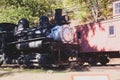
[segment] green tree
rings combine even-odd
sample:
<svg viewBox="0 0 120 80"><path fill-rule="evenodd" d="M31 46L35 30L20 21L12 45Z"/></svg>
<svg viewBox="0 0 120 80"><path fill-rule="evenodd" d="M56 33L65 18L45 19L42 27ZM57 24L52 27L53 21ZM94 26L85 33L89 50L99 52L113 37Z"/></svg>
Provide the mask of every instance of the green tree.
<svg viewBox="0 0 120 80"><path fill-rule="evenodd" d="M54 9L59 8L65 9L63 10L67 12L71 12L70 15L71 19L80 19L81 22L93 21L97 21L102 18L107 19L107 18L111 18L112 16L112 8L108 6L111 6L112 2L116 0L0 0L0 22L8 22L17 23L19 19L23 17L28 19L30 22L30 24L34 24L33 25L38 23L39 22L39 18L41 15L45 15L52 14L54 13Z"/></svg>
<svg viewBox="0 0 120 80"><path fill-rule="evenodd" d="M40 0L42 1L38 0L1 0L0 3L1 4L0 7L1 5L0 10L0 22L8 22L17 23L18 20L24 17L25 18L26 18L31 22L29 23L34 24L38 23L39 19L40 16L43 15L48 15L46 14L50 13L51 7L49 7L50 5L48 1L46 0Z"/></svg>

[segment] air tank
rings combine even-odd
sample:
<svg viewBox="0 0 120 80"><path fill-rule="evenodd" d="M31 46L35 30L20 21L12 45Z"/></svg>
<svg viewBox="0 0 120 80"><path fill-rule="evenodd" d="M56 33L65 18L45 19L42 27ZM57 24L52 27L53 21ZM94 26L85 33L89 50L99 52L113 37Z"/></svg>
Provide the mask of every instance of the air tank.
<svg viewBox="0 0 120 80"><path fill-rule="evenodd" d="M22 43L16 44L17 51L18 50L24 50L32 49L36 49L40 48L38 49L42 48L42 40L38 40L40 41L35 41Z"/></svg>

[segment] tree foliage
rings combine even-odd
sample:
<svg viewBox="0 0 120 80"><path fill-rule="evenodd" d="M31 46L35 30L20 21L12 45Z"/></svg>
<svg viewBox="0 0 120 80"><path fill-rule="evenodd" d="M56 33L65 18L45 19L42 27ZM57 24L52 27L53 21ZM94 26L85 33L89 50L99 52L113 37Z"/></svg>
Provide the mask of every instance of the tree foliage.
<svg viewBox="0 0 120 80"><path fill-rule="evenodd" d="M42 15L47 15L53 13L54 13L54 9L59 8L65 9L63 10L67 12L71 12L71 14L70 15L72 19L79 19L84 22L91 21L96 21L101 18L108 19L106 18L111 18L112 16L112 8L110 7L113 1L116 1L114 0L0 0L0 22L8 22L17 23L19 19L23 18L23 17L28 19L29 20L31 24L37 24L39 21L39 17Z"/></svg>
<svg viewBox="0 0 120 80"><path fill-rule="evenodd" d="M2 4L0 8L0 13L1 11L0 16L0 22L10 22L17 23L17 22L20 18L24 18L23 17L28 19L29 20L31 24L36 23L40 20L39 19L40 15L45 15L50 12L50 7L49 7L50 5L48 1L46 0L40 0L42 1L38 0L2 0L1 2L0 0L0 4Z"/></svg>

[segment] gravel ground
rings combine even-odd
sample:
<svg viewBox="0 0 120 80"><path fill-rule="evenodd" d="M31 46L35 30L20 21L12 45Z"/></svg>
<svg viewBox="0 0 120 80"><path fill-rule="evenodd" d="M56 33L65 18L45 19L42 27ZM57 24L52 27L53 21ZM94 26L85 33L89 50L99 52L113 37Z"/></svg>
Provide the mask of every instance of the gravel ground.
<svg viewBox="0 0 120 80"><path fill-rule="evenodd" d="M88 66L84 68L83 68L80 70L68 70L61 72L55 72L51 70L49 70L46 72L28 72L30 71L25 72L15 71L17 70L13 71L15 70L7 71L0 71L0 80L72 80L72 76L75 75L107 75L109 78L109 80L120 80L120 59L114 59L110 62L109 66L100 66L88 67ZM115 65L112 65L113 64Z"/></svg>

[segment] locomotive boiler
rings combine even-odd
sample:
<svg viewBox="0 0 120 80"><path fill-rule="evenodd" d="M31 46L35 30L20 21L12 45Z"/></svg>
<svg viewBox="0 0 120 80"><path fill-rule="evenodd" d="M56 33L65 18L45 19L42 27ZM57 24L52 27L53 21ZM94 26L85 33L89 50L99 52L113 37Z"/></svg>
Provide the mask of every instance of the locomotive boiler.
<svg viewBox="0 0 120 80"><path fill-rule="evenodd" d="M74 39L74 31L72 27L70 27L68 20L66 20L65 16L62 16L62 9L56 9L55 13L54 24L50 23L49 18L46 16L41 16L40 19L40 25L37 27L33 28L29 28L29 22L27 19L23 18L19 20L17 25L12 25L9 27L10 25L2 25L2 27L0 28L4 28L6 29L1 29L1 32L0 34L1 38L0 43L1 41L0 50L0 65L4 64L2 63L11 64L17 64L29 67L30 66L35 66L39 67L43 66L44 67L48 67L55 66L64 65L68 64L69 60L69 58L74 56L76 55L75 48L76 50L76 46L71 45ZM6 26L7 28L5 28Z"/></svg>

